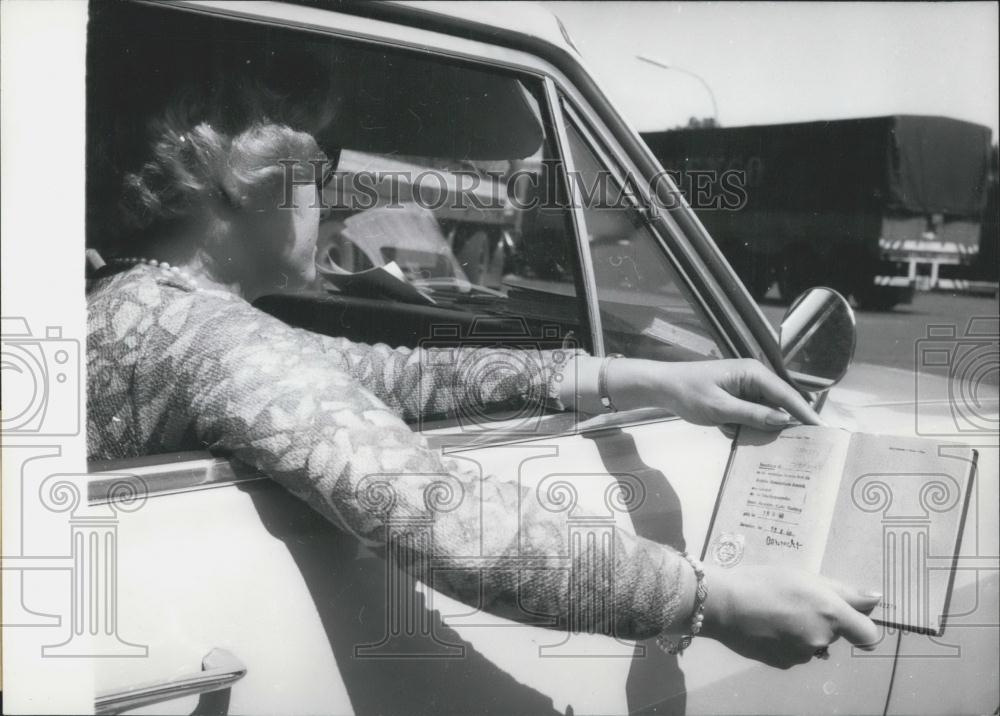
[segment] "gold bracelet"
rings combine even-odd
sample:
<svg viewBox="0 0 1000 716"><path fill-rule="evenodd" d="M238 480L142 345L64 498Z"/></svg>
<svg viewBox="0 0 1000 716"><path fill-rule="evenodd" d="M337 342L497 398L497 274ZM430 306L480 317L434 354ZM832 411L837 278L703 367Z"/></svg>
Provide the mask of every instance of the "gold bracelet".
<svg viewBox="0 0 1000 716"><path fill-rule="evenodd" d="M708 595L708 591L702 563L687 552L683 552L681 556L688 561L694 570L697 581L694 610L691 617L689 633L682 636L676 641L663 634L658 635L656 639L657 645L665 652L670 655L679 655L687 648L702 629L704 617L704 605Z"/></svg>

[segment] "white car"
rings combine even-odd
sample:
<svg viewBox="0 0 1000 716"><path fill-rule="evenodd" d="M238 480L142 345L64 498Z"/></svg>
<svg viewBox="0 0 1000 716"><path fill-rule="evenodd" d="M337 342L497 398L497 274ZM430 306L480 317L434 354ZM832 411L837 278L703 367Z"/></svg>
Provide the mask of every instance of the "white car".
<svg viewBox="0 0 1000 716"><path fill-rule="evenodd" d="M842 639L830 648L831 657L783 672L743 658L708 639L697 639L681 659L663 654L654 644L548 630L545 614L518 624L457 602L412 579L335 528L265 476L207 452L91 464L90 501L113 512L117 522L114 579L101 587L113 593L114 613L74 612L74 628L99 634L110 658L95 659L96 708L103 713L365 714L456 713L995 713L1000 701L998 682L1000 563L996 396L957 373L950 378L858 365L831 391L850 359L854 333L849 309L830 294L817 294L842 317L839 326L808 313L832 358L818 375L808 365L786 366L781 341L688 207L670 202L671 183L653 180L662 168L601 92L558 20L542 8L451 4L211 2L93 3L89 28L88 91L92 167L100 171L101 132L177 84L247 65L287 83L289 95L329 93L338 117L322 145L413 165L526 179L514 202L482 222L440 208L441 231L466 276L493 275L490 287L472 281L427 283L432 303L323 291L262 299L260 308L312 330L398 345L446 345L461 339L534 348L573 343L591 351L665 360L755 357L808 392L828 422L854 430L927 436L978 445L980 460L943 637L930 637L885 629L874 653L855 651ZM569 489L573 499L604 506L608 521L678 548L702 549L731 445L719 430L691 425L655 408L594 417L565 413L442 416L416 424L436 446L541 490ZM927 337L953 363L992 337L958 327L955 335ZM607 182L609 201L583 201L594 183ZM926 555L922 568L949 570L947 555ZM532 201L552 191L563 201ZM475 252L464 245L481 232Z"/></svg>

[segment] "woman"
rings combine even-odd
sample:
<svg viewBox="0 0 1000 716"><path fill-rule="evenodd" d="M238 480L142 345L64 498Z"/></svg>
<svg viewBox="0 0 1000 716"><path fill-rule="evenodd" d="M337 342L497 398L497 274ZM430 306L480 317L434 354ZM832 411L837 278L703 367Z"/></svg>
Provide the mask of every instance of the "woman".
<svg viewBox="0 0 1000 716"><path fill-rule="evenodd" d="M549 351L528 368L509 351L488 349L496 367L487 383L472 383L456 372L456 361L435 361L425 351L362 345L294 329L253 308L249 302L263 294L310 283L319 219L310 161L323 157L311 136L279 124L253 123L239 131L222 131L205 122L185 124L169 116L158 127L150 159L139 172L126 176L123 205L136 237L135 259L122 261L94 283L88 297L88 447L93 459L192 449L223 451L262 470L340 527L373 544L384 545L389 523L398 531L416 518L434 520L430 544L414 541L394 556L417 573L433 557L435 588L467 601L485 594L485 609L512 616L527 612L555 614L565 626L571 596L561 555L567 532L566 514L547 511L530 498L519 511L520 486L504 477L482 476L432 450L401 419L477 401L485 405L543 394L556 403L594 412L603 410L597 383L604 368L607 392L620 410L655 403L697 424L740 424L774 430L794 419L815 424L819 418L795 391L755 362L742 360L679 364L623 359L608 362L576 352ZM743 654L782 667L810 660L841 635L860 646L876 641L875 625L864 615L879 599L811 575L780 569L711 570L661 545L619 530L614 536L614 578L574 594L576 613L611 615L587 628L632 639L700 631ZM456 487L457 500L438 510L430 497L442 480ZM464 554L494 555L485 570L481 557L473 563L483 581L463 579ZM289 208L278 208L285 188L283 159L296 177ZM532 570L504 568L505 556L532 561ZM587 574L595 555L581 554L573 566Z"/></svg>

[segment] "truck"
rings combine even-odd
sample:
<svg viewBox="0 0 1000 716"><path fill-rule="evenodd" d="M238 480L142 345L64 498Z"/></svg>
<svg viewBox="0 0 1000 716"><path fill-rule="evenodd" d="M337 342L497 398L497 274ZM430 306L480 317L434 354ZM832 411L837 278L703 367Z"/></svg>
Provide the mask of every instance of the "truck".
<svg viewBox="0 0 1000 716"><path fill-rule="evenodd" d="M897 115L891 116L754 126L697 128L645 133L643 138L671 176L755 299L761 300L776 281L782 299L789 300L807 286L823 284L836 289L865 309L885 310L912 301L915 289L937 288L943 265L952 276L977 263L991 152L991 129L977 124L939 116Z"/></svg>

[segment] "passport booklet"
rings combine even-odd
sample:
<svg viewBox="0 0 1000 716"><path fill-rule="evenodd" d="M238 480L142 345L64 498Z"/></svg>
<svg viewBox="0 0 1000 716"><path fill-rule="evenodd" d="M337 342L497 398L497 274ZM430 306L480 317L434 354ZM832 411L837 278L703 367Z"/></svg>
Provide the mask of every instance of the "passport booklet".
<svg viewBox="0 0 1000 716"><path fill-rule="evenodd" d="M885 597L870 615L876 622L910 631L938 635L942 634L978 456L973 447L941 444L938 440L859 433L833 428L798 426L774 433L742 429L734 442L702 555L704 562L724 568L745 564L795 567L827 576L863 590L880 590Z"/></svg>

